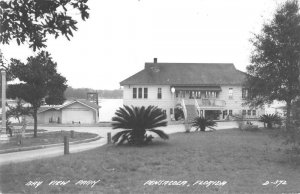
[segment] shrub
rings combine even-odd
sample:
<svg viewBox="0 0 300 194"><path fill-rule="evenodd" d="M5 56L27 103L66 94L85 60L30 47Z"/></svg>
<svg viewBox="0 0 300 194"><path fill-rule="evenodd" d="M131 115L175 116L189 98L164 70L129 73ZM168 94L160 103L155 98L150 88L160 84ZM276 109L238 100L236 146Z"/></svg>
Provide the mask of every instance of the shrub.
<svg viewBox="0 0 300 194"><path fill-rule="evenodd" d="M275 124L281 125L282 124L282 120L281 117L276 114L265 114L261 116L260 117L259 121L264 123L264 127L266 127L265 123L266 125L267 123L267 128L272 128L274 123Z"/></svg>
<svg viewBox="0 0 300 194"><path fill-rule="evenodd" d="M193 120L192 125L194 127L196 127L196 132L200 127L200 131L205 131L205 128L208 127L212 127L217 125L217 123L215 121L207 119L203 117L197 117Z"/></svg>
<svg viewBox="0 0 300 194"><path fill-rule="evenodd" d="M124 105L124 108L120 107L115 114L116 116L112 118L113 124L112 122L113 129L121 128L126 130L121 131L117 133L112 137L113 143L122 144L126 142L130 144L139 145L146 144L152 141L153 136L146 133L147 131L156 133L160 137L163 139L167 139L169 138L167 134L160 130L154 128L160 127L167 126L166 116L161 109L153 106L148 106L146 109L144 106L140 107L136 107L132 106L131 107Z"/></svg>
<svg viewBox="0 0 300 194"><path fill-rule="evenodd" d="M249 121L247 121L246 124L245 123L242 127L242 130L249 131L257 131L258 129L258 125L253 125L253 123Z"/></svg>
<svg viewBox="0 0 300 194"><path fill-rule="evenodd" d="M176 107L174 111L175 119L177 121L183 119L184 119L184 114L182 108L178 107Z"/></svg>

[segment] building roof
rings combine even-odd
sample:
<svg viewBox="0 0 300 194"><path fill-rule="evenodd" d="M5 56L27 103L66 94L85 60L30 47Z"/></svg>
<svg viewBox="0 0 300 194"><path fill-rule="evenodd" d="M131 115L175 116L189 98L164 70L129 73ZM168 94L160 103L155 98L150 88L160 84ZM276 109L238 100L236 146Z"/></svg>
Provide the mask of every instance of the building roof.
<svg viewBox="0 0 300 194"><path fill-rule="evenodd" d="M58 110L59 106L42 106L38 109L38 113L44 112L50 110L54 109L52 110Z"/></svg>
<svg viewBox="0 0 300 194"><path fill-rule="evenodd" d="M102 107L98 105L87 100L83 99L75 99L77 100L66 101L64 104L56 106L43 106L39 108L38 113L39 113L50 110L57 110L57 111L62 109L68 106L77 102L95 110L97 110Z"/></svg>
<svg viewBox="0 0 300 194"><path fill-rule="evenodd" d="M77 102L86 106L94 109L97 110L102 107L98 105L85 99L75 99L77 100L73 100L61 106L60 109L61 109L74 103Z"/></svg>
<svg viewBox="0 0 300 194"><path fill-rule="evenodd" d="M235 67L232 63L145 63L145 68L139 72L124 80L119 84L122 85L173 85L177 86L192 85L242 85L246 76L246 73L239 71Z"/></svg>

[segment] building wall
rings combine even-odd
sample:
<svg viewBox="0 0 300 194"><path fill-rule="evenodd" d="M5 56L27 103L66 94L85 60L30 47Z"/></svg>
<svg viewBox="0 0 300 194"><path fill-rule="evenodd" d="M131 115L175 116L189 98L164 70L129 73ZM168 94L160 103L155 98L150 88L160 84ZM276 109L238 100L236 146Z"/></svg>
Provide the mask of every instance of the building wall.
<svg viewBox="0 0 300 194"><path fill-rule="evenodd" d="M63 108L62 111L62 123L65 124L70 124L74 122L79 122L82 124L92 124L97 122L97 116L96 111L81 104L77 102Z"/></svg>
<svg viewBox="0 0 300 194"><path fill-rule="evenodd" d="M249 106L245 105L242 104L245 102L246 102L242 97L242 86L233 86L228 85L226 86L221 86L221 91L218 99L223 100L227 103L226 104L225 109L230 110L232 110L233 114L242 114L242 110L246 110L246 111L248 114L248 110L251 110L251 115L249 115L247 114L246 117L251 118L253 118L261 115L264 114L264 109L258 108L250 108ZM233 96L230 100L229 95L229 88L233 88ZM256 110L256 115L255 117L252 113L254 112L252 110Z"/></svg>
<svg viewBox="0 0 300 194"><path fill-rule="evenodd" d="M153 105L157 106L162 109L166 110L167 116L170 120L170 109L175 107L177 101L171 92L170 86L166 85L154 85L150 86L144 85L133 85L129 86L123 86L123 97L124 105L144 106ZM246 110L246 117L250 118L254 118L264 114L264 109L252 109L247 106L243 106L244 101L242 98L242 86L223 85L225 86L221 86L221 91L217 99L220 100L224 100L226 103L225 107L222 109L227 110L227 114L229 114L229 110L232 110L233 115L237 114L242 115L242 110ZM143 95L141 99L137 98L133 98L133 88L148 88L148 98L145 100ZM157 94L158 88L162 88L162 99L157 99ZM233 88L233 94L231 100L229 97L229 88ZM253 110L256 110L256 116L253 115ZM248 110L251 110L251 115L248 115Z"/></svg>
<svg viewBox="0 0 300 194"><path fill-rule="evenodd" d="M153 105L158 107L161 108L166 111L167 117L168 118L170 118L170 109L175 107L175 101L170 90L170 86L164 85L155 85L151 86L143 85L136 86L138 85L130 85L130 87L128 86L124 86L123 89L123 103L124 105L145 106ZM133 96L133 88L148 88L148 98L144 100L144 95L143 98L139 99L139 98L134 99ZM160 99L157 98L158 88L162 88L162 98Z"/></svg>
<svg viewBox="0 0 300 194"><path fill-rule="evenodd" d="M38 123L43 124L47 124L52 122L53 123L58 123L58 121L61 123L62 116L61 111L57 110L49 110L38 114Z"/></svg>

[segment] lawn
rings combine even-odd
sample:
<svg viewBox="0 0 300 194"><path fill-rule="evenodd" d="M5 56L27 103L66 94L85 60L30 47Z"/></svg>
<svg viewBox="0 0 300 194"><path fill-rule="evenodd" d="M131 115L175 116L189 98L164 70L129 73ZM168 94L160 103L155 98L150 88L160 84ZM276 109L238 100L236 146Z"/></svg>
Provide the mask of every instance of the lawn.
<svg viewBox="0 0 300 194"><path fill-rule="evenodd" d="M96 134L88 133L84 133L74 132L74 138L70 138L70 132L68 131L58 131L60 132L56 132L38 133L38 138L33 138L33 132L24 138L23 137L23 142L21 145L17 145L17 141L16 136L12 137L9 142L2 144L0 144L0 150L15 148L25 147L43 145L54 144L63 143L63 140L64 136L68 136L70 142L86 139L92 138L97 136Z"/></svg>
<svg viewBox="0 0 300 194"><path fill-rule="evenodd" d="M261 130L257 132L247 132L233 129L214 132L177 133L170 136L170 140L166 141L157 139L153 144L145 147L117 146L109 145L81 153L47 159L2 166L1 171L1 188L3 192L20 193L94 193L210 193L292 193L300 192L300 171L299 167L300 157L292 157L282 146L279 140L272 136L275 130ZM181 181L182 186L168 185L153 185L153 180L174 181ZM78 184L79 180L101 180L92 187ZM208 186L202 185L200 181L214 181L227 182L224 186L212 185ZM70 181L63 186L48 185L53 180L60 181ZM38 187L27 186L29 181L43 181ZM288 184L277 186L271 183L277 180Z"/></svg>

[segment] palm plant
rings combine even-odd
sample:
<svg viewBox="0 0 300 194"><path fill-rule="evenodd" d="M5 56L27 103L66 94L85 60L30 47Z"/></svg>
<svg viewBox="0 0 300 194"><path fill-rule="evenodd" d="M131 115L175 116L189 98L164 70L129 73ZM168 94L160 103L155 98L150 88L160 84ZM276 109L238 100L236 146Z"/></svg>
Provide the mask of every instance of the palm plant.
<svg viewBox="0 0 300 194"><path fill-rule="evenodd" d="M160 108L153 106L144 107L144 106L140 107L128 106L124 105L124 107L120 107L115 114L116 116L112 118L113 124L112 122L113 129L121 128L126 130L121 131L117 133L112 137L113 143L122 144L126 142L130 144L140 145L142 144L146 144L152 141L153 137L152 135L147 134L147 131L156 133L160 137L163 139L167 139L169 138L167 134L160 130L154 128L160 127L167 126L166 116Z"/></svg>
<svg viewBox="0 0 300 194"><path fill-rule="evenodd" d="M272 128L273 126L273 124L278 124L280 125L282 121L281 117L276 114L265 114L261 116L260 117L259 121L264 123L264 127L266 127L265 123L266 125L267 123L267 128Z"/></svg>
<svg viewBox="0 0 300 194"><path fill-rule="evenodd" d="M208 127L212 127L217 125L217 123L215 121L207 119L203 117L197 117L193 120L192 125L194 127L196 127L196 132L200 127L200 131L205 131L205 128Z"/></svg>

